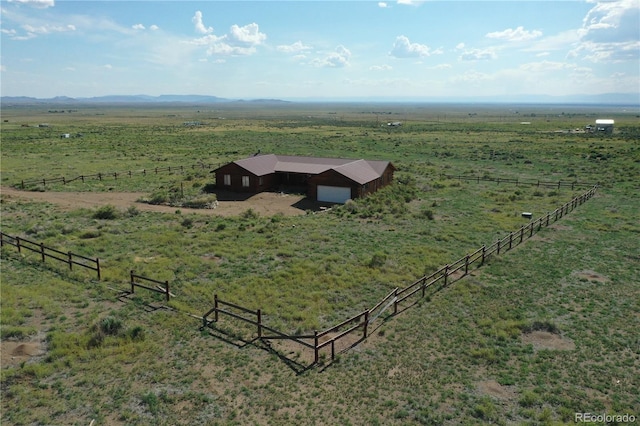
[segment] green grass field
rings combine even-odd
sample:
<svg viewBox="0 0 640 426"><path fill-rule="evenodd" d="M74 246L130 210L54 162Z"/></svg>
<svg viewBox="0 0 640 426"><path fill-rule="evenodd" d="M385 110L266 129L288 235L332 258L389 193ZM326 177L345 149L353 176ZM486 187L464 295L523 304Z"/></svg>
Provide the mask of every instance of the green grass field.
<svg viewBox="0 0 640 426"><path fill-rule="evenodd" d="M391 160L397 168L395 183L369 198L321 212L292 217L245 214L233 217L118 211L107 220L88 209L64 210L60 206L2 197L2 232L101 260L104 279L51 262L42 264L37 254L19 253L11 246L2 247L0 320L2 327L2 422L9 424L223 424L572 424L576 413L630 414L640 419L640 287L640 144L640 119L637 112L606 106L356 105L295 105L266 108L233 105L159 108L81 107L70 113L50 113L47 109L2 108L2 185L19 187L22 181L201 164L221 164L256 152ZM586 190L466 181L444 175L502 178L532 181L601 183L596 196L547 229L447 288L434 292L378 327L369 338L338 357L304 373L259 345L237 346L201 330L197 317L212 308L213 295L263 312L266 324L287 332L322 330L370 307L396 287L402 287L527 223L520 212L543 216ZM183 172L27 186L30 191L111 191L156 193L181 186L195 197L213 178L208 169L187 169ZM129 271L171 283L175 297L166 309L149 309L164 304L160 295L137 292L135 297L117 298L127 289ZM614 135L593 135L574 131L604 116L617 120ZM290 360L304 359L295 351L283 354ZM390 121L402 121L400 128L385 125ZM221 326L235 328L233 320Z"/></svg>

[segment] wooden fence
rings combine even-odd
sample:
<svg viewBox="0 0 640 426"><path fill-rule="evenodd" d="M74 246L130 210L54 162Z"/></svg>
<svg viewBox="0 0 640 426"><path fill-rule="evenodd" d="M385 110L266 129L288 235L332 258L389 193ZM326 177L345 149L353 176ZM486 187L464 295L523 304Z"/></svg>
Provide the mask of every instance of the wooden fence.
<svg viewBox="0 0 640 426"><path fill-rule="evenodd" d="M525 180L505 178L499 178L483 176L455 175L440 174L441 178L452 179L454 180L480 182L495 182L497 185L501 183L527 186L531 186L547 188L554 188L558 189L565 188L569 188L572 190L582 188L591 188L599 185L600 184L574 181L569 182L563 181L552 182L548 181L547 182L538 180Z"/></svg>
<svg viewBox="0 0 640 426"><path fill-rule="evenodd" d="M221 315L233 318L256 328L257 338L264 342L285 339L300 345L304 348L313 350L313 365L320 363L320 350L330 347L331 359L334 360L336 355L336 344L343 339L354 344L367 337L371 325L387 312L387 317L397 315L400 305L413 298L425 296L427 289L437 285L444 287L467 275L471 267L483 265L489 258L512 249L531 237L543 227L548 226L591 198L595 195L598 185L594 185L591 189L544 216L532 221L488 246L484 245L475 251L420 278L405 288L396 288L371 308L361 312L332 327L305 335L293 335L276 330L263 322L262 309L253 310L230 302L220 300L218 294L214 295L214 306L202 316L202 328L211 327L214 322L218 322ZM97 271L100 280L100 269L99 260L55 250L19 237L12 237L0 232L0 241L2 245L7 244L16 246L19 252L24 248L41 254L43 262L48 257L67 262L71 270L73 264ZM169 282L155 280L138 275L132 270L130 274L131 294L139 287L165 295L167 301L174 296L170 291ZM93 261L94 266L85 264ZM84 259L84 263L75 259ZM354 337L353 333L362 333Z"/></svg>
<svg viewBox="0 0 640 426"><path fill-rule="evenodd" d="M170 297L175 296L170 292L169 281L160 281L142 276L136 275L134 270L130 270L130 282L131 294L135 293L135 288L138 287L154 292L164 294L167 302L170 301ZM154 284L157 286L152 286Z"/></svg>
<svg viewBox="0 0 640 426"><path fill-rule="evenodd" d="M74 265L95 271L97 274L97 279L101 280L100 262L98 258L91 258L70 252L66 252L45 246L44 243L37 243L21 237L13 236L0 232L0 246L8 245L16 247L19 254L24 250L39 253L43 263L48 258L54 259L68 264L70 270L73 270Z"/></svg>
<svg viewBox="0 0 640 426"><path fill-rule="evenodd" d="M467 275L472 266L480 267L491 257L512 249L531 237L543 227L548 226L591 198L596 192L598 185L594 185L590 190L568 202L555 210L525 225L488 246L484 245L475 251L420 278L405 288L396 288L381 300L373 307L355 315L338 324L321 331L314 331L313 335L290 335L276 330L263 324L262 310L253 310L231 303L220 300L216 294L214 298L214 307L203 316L203 327L211 326L213 322L218 322L220 313L229 316L251 325L257 327L257 338L262 340L277 339L288 339L314 351L314 365L319 363L321 349L330 348L331 361L335 359L337 342L350 336L351 341L359 341L368 337L369 327L385 313L389 311L388 316L397 315L400 305L413 298L425 296L427 289L436 285L444 287ZM223 307L229 307L241 312L240 314L229 311ZM264 335L266 329L272 335ZM353 333L362 333L354 338ZM242 314L251 314L250 318ZM213 314L213 320L208 319Z"/></svg>
<svg viewBox="0 0 640 426"><path fill-rule="evenodd" d="M139 176L156 175L162 173L178 172L182 173L186 170L205 169L211 169L222 164L209 164L201 163L188 166L177 166L157 167L150 169L145 169L134 171L110 172L82 175L71 178L64 177L57 177L43 178L28 180L21 180L19 185L22 190L33 185L42 185L46 187L47 184L61 183L64 185L79 180L84 183L87 180L102 180L106 179L131 178L135 176Z"/></svg>

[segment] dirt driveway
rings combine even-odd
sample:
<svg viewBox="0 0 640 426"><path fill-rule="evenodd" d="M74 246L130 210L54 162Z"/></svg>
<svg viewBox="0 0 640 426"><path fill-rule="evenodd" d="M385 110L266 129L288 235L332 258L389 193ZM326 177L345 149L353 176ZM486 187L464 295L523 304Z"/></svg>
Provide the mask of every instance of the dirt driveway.
<svg viewBox="0 0 640 426"><path fill-rule="evenodd" d="M288 194L267 192L256 194L247 198L232 200L227 197L218 197L219 201L218 207L214 209L192 209L153 205L142 203L135 201L148 194L140 193L118 192L38 192L22 191L7 187L0 187L0 193L3 198L16 199L22 199L47 202L58 205L63 209L70 210L81 208L94 208L106 205L113 205L119 209L124 210L131 206L135 206L139 211L150 211L172 213L179 209L183 214L188 213L223 216L237 216L249 209L253 210L263 216L272 216L279 213L288 216L305 214L306 209L315 210L319 208L313 202L306 200L304 196Z"/></svg>

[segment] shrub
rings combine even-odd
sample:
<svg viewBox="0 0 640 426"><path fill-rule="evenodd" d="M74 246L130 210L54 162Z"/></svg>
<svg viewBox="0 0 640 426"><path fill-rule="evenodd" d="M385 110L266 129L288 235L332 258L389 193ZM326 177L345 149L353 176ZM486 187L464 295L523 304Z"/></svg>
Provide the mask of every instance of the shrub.
<svg viewBox="0 0 640 426"><path fill-rule="evenodd" d="M190 199L186 200L182 202L182 206L188 208L205 208L212 209L216 207L218 203L217 198L215 194L210 194L208 195L203 195Z"/></svg>
<svg viewBox="0 0 640 426"><path fill-rule="evenodd" d="M156 205L169 203L170 199L168 192L163 190L159 190L152 193L146 201L150 204L156 204Z"/></svg>
<svg viewBox="0 0 640 426"><path fill-rule="evenodd" d="M216 185L212 183L207 183L209 184L205 184L201 189L203 193L214 193L216 189Z"/></svg>
<svg viewBox="0 0 640 426"><path fill-rule="evenodd" d="M109 316L102 319L99 326L100 331L107 335L117 335L122 327L122 322L118 319L112 316Z"/></svg>
<svg viewBox="0 0 640 426"><path fill-rule="evenodd" d="M259 217L259 213L255 211L251 208L248 209L242 213L241 217L245 219L256 219Z"/></svg>
<svg viewBox="0 0 640 426"><path fill-rule="evenodd" d="M377 252L375 253L374 253L371 259L368 264L369 267L374 268L378 268L384 266L387 260L387 255L381 252Z"/></svg>
<svg viewBox="0 0 640 426"><path fill-rule="evenodd" d="M144 341L146 337L145 329L140 326L136 326L131 329L127 333L129 338L133 341Z"/></svg>
<svg viewBox="0 0 640 426"><path fill-rule="evenodd" d="M111 220L118 218L118 212L115 206L111 205L106 205L99 208L94 212L93 217L94 219Z"/></svg>

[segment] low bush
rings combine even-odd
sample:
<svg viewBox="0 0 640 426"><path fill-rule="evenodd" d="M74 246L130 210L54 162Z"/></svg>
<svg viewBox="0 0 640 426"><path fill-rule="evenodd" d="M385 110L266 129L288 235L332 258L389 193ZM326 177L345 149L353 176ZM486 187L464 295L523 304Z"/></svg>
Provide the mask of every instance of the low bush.
<svg viewBox="0 0 640 426"><path fill-rule="evenodd" d="M94 212L93 217L94 219L109 220L118 219L119 213L115 206L111 205L106 205L99 208Z"/></svg>

